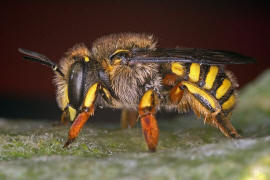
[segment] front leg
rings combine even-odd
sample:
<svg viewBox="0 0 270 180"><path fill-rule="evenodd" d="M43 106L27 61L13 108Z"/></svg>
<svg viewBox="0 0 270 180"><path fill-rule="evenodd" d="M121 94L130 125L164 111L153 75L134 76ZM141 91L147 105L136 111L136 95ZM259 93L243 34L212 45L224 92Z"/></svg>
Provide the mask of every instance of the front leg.
<svg viewBox="0 0 270 180"><path fill-rule="evenodd" d="M150 89L151 90L146 91L144 95L142 97L139 106L139 114L141 122L142 128L143 133L148 146L149 150L153 152L157 150L156 149L158 142L159 135L159 131L156 119L155 117L156 107L158 100L157 96L154 91Z"/></svg>
<svg viewBox="0 0 270 180"><path fill-rule="evenodd" d="M89 89L86 95L81 109L71 127L69 131L68 139L64 146L64 148L66 147L73 142L78 135L80 131L89 118L90 116L94 114L94 105L98 92L100 89L100 84L98 83L94 83Z"/></svg>

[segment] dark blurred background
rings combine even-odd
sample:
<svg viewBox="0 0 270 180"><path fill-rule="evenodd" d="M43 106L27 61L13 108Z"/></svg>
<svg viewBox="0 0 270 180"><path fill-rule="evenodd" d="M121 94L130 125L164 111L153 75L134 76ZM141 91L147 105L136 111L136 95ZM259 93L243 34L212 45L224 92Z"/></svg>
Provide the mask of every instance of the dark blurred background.
<svg viewBox="0 0 270 180"><path fill-rule="evenodd" d="M270 7L268 1L229 1L225 0L215 1L197 1L191 0L175 1L70 1L15 1L1 2L0 10L1 24L0 32L1 40L1 55L0 117L17 118L59 119L60 112L55 101L55 87L52 82L53 74L52 70L46 67L35 63L23 61L22 56L17 50L20 46L46 55L57 62L63 56L65 51L76 43L84 42L89 48L92 41L105 34L121 32L142 32L153 33L159 40L159 47L173 47L178 46L220 49L235 51L256 58L259 64L254 65L236 65L227 67L237 76L241 87L253 80L270 65L269 56L269 36L270 28L269 13ZM119 112L114 113L109 110L98 110L95 119L118 119Z"/></svg>

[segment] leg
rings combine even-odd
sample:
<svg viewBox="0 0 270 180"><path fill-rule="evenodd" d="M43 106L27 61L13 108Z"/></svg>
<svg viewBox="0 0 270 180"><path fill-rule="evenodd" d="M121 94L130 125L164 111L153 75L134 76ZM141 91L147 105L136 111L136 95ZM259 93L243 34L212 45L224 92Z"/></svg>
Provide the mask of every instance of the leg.
<svg viewBox="0 0 270 180"><path fill-rule="evenodd" d="M223 113L221 113L216 116L216 118L217 126L224 135L231 138L241 138L241 137L231 123L229 117L225 117Z"/></svg>
<svg viewBox="0 0 270 180"><path fill-rule="evenodd" d="M73 108L68 104L64 110L63 111L61 117L61 123L65 125L68 125L66 124L70 121L73 121L75 118L76 114L76 110Z"/></svg>
<svg viewBox="0 0 270 180"><path fill-rule="evenodd" d="M98 91L100 89L100 85L97 83L96 83L90 87L87 93L83 103L81 111L78 114L69 131L68 139L64 146L64 147L68 147L69 144L73 142L78 135L81 129L87 121L90 116L94 114L94 102L95 102Z"/></svg>
<svg viewBox="0 0 270 180"><path fill-rule="evenodd" d="M177 104L180 102L183 96L184 91L180 88L183 88L181 87L182 85L183 84L179 83L171 89L170 94L170 99L172 103Z"/></svg>
<svg viewBox="0 0 270 180"><path fill-rule="evenodd" d="M63 112L62 111L61 119L61 123L66 125L67 123L71 121L71 122L74 121L74 120L76 116L76 109L72 108L69 103L68 93L67 86L66 84L64 87L64 93L59 93L61 91L58 91L58 95L57 101L61 108Z"/></svg>
<svg viewBox="0 0 270 180"><path fill-rule="evenodd" d="M134 127L137 122L138 116L138 115L137 111L125 109L123 109L121 115L121 126L124 130L126 128L130 128Z"/></svg>
<svg viewBox="0 0 270 180"><path fill-rule="evenodd" d="M226 136L232 138L237 138L241 137L237 132L231 123L228 115L227 118L224 114L222 106L219 103L217 99L202 89L200 88L195 84L188 82L182 82L182 83L186 89L185 90L183 99L188 103L196 115L199 117L203 116L205 120L203 121L207 122L216 127Z"/></svg>
<svg viewBox="0 0 270 180"><path fill-rule="evenodd" d="M155 151L158 143L159 132L157 123L154 113L155 115L155 110L157 102L157 97L153 90L148 90L143 96L140 102L139 107L139 113L141 121L142 129L144 136L148 146L149 150L153 152Z"/></svg>
<svg viewBox="0 0 270 180"><path fill-rule="evenodd" d="M61 118L61 124L67 125L68 121L69 123L70 116L68 115L70 115L67 109L66 107L62 113Z"/></svg>

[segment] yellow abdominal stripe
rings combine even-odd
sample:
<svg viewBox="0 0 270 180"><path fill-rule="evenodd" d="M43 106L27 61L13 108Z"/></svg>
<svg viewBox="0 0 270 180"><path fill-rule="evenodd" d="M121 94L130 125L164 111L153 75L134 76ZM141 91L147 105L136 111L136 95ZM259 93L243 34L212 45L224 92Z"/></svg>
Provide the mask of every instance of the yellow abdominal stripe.
<svg viewBox="0 0 270 180"><path fill-rule="evenodd" d="M150 107L152 106L152 98L153 90L148 90L143 96L141 100L140 105L141 108Z"/></svg>
<svg viewBox="0 0 270 180"><path fill-rule="evenodd" d="M184 74L184 69L183 65L179 64L181 63L175 62L171 64L171 71L175 74L179 76L185 75Z"/></svg>
<svg viewBox="0 0 270 180"><path fill-rule="evenodd" d="M235 95L231 95L229 99L222 104L222 108L223 110L227 110L231 108L232 108L235 103Z"/></svg>
<svg viewBox="0 0 270 180"><path fill-rule="evenodd" d="M190 83L186 81L185 81L181 83L183 84L183 85L187 87L188 91L193 94L197 94L201 96L203 98L210 104L213 109L217 108L216 107L216 102L214 98L206 92L195 85Z"/></svg>
<svg viewBox="0 0 270 180"><path fill-rule="evenodd" d="M210 66L209 72L208 72L206 77L205 82L204 88L210 90L212 87L218 73L218 67L216 66Z"/></svg>
<svg viewBox="0 0 270 180"><path fill-rule="evenodd" d="M192 82L197 82L199 81L200 73L200 65L197 63L192 63L190 67L189 78Z"/></svg>
<svg viewBox="0 0 270 180"><path fill-rule="evenodd" d="M90 107L92 106L94 102L96 97L96 93L98 88L98 83L96 83L92 85L89 89L86 95L84 102L84 106L86 107Z"/></svg>
<svg viewBox="0 0 270 180"><path fill-rule="evenodd" d="M225 78L223 81L221 86L217 89L216 94L216 98L219 99L223 96L224 96L231 86L231 81L229 79Z"/></svg>

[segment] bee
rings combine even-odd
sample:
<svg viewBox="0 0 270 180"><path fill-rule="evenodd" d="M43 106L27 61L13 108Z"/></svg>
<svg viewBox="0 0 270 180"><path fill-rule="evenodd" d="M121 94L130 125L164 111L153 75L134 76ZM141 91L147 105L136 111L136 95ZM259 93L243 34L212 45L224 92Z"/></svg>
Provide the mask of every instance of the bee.
<svg viewBox="0 0 270 180"><path fill-rule="evenodd" d="M83 44L77 44L73 48L69 49L58 65L42 54L19 48L19 51L24 54L25 60L35 61L48 66L52 68L55 73L55 77L54 81L57 88L56 99L59 106L63 112L61 118L61 122L73 121L69 131L68 138L63 147L68 147L78 136L80 131L86 122L94 113L96 106L102 106L117 109L122 109L122 115L121 119L122 127L133 127L137 119L140 119L143 134L150 151L156 151L158 143L159 133L157 121L155 116L156 112L162 109L169 111L186 112L191 109L199 118L203 118L205 123L212 125L218 129L226 136L232 138L240 138L240 136L229 120L236 103L237 95L236 89L238 85L233 74L225 69L225 64L241 64L254 63L255 59L240 54L228 51L193 48L159 48L157 45L157 40L151 35L140 33L121 33L119 34L113 34L102 37L93 42L91 50Z"/></svg>

